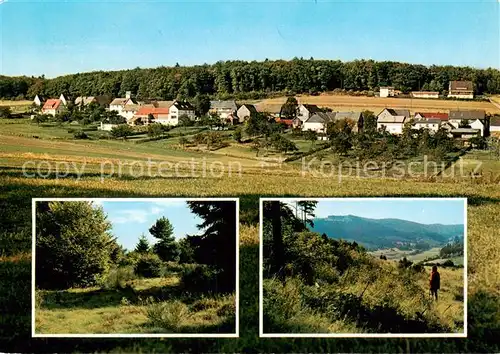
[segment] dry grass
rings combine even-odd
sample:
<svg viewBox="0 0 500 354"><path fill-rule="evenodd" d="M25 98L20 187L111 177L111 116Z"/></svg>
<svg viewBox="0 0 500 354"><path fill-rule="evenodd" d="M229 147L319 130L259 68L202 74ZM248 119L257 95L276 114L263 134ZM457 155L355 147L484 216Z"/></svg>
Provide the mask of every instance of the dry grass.
<svg viewBox="0 0 500 354"><path fill-rule="evenodd" d="M459 101L432 99L387 98L338 95L326 95L315 96L301 95L297 96L299 103L315 104L316 105L330 108L334 110L353 110L355 111L368 110L374 111L377 115L384 107L401 108L408 108L412 113L417 112L428 112L432 111L443 112L454 109L482 109L489 113L500 113L500 108L489 102L471 101ZM278 98L264 99L257 104L258 109L262 111L279 112L281 105L286 101L286 97L280 97Z"/></svg>

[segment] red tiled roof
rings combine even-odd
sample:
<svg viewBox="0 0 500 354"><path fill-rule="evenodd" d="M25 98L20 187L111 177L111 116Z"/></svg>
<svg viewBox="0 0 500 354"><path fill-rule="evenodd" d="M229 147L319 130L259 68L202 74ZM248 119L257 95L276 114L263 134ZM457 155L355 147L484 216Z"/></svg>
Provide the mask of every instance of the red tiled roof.
<svg viewBox="0 0 500 354"><path fill-rule="evenodd" d="M293 125L293 119L279 119L279 122L282 123L287 124L285 125L289 126Z"/></svg>
<svg viewBox="0 0 500 354"><path fill-rule="evenodd" d="M150 114L152 114L155 118L158 117L159 114L168 114L169 112L169 108L164 108L146 107L142 107L136 112L135 116L147 116Z"/></svg>
<svg viewBox="0 0 500 354"><path fill-rule="evenodd" d="M449 117L448 113L432 112L419 112L415 114L419 114L424 118L429 119L433 119L448 120L449 118Z"/></svg>
<svg viewBox="0 0 500 354"><path fill-rule="evenodd" d="M48 99L45 103L43 107L43 109L57 109L60 105L62 101L59 99Z"/></svg>

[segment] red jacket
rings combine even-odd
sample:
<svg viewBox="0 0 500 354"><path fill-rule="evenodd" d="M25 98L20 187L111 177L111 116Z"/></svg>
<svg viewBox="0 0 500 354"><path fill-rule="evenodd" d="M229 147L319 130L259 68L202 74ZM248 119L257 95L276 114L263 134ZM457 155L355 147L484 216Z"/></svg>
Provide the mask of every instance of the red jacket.
<svg viewBox="0 0 500 354"><path fill-rule="evenodd" d="M440 275L438 271L434 271L436 272L431 272L431 274L429 284L431 290L436 290L440 289Z"/></svg>

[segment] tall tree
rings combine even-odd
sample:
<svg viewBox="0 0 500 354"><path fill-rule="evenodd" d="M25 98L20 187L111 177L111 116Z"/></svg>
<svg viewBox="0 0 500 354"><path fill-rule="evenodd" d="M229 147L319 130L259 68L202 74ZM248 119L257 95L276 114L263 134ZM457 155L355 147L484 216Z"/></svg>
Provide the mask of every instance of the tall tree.
<svg viewBox="0 0 500 354"><path fill-rule="evenodd" d="M159 240L154 244L153 249L156 254L164 261L178 261L180 252L178 244L174 236L174 230L172 225L166 217L162 217L157 219L154 225L153 224L149 230L150 234Z"/></svg>
<svg viewBox="0 0 500 354"><path fill-rule="evenodd" d="M310 201L304 200L306 201L299 201L297 204L298 208L300 209L302 213L301 218L305 228L308 225L314 227L313 219L315 215L314 212L315 209L317 204L317 201Z"/></svg>
<svg viewBox="0 0 500 354"><path fill-rule="evenodd" d="M189 201L188 205L191 211L204 221L197 227L204 232L199 238L199 245L196 250L195 254L195 258L198 263L211 265L221 270L223 275L220 279L220 288L229 291L234 291L235 287L236 267L236 247L237 243L236 236L236 203L232 201Z"/></svg>
<svg viewBox="0 0 500 354"><path fill-rule="evenodd" d="M37 202L36 215L36 259L35 263L36 273L36 285L41 288L57 288L61 289L79 286L88 286L96 284L100 277L104 275L111 265L111 255L116 245L110 233L111 226L101 207L96 206L89 202L81 202L71 201L53 202Z"/></svg>
<svg viewBox="0 0 500 354"><path fill-rule="evenodd" d="M280 113L280 118L289 119L294 119L297 117L298 113L298 102L296 98L294 97L288 97L285 103L282 105Z"/></svg>

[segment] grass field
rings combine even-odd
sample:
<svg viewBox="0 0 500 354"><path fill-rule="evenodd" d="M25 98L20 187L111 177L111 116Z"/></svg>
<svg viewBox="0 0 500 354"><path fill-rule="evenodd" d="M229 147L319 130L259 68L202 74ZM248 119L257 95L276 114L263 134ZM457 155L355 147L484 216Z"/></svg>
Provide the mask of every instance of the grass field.
<svg viewBox="0 0 500 354"><path fill-rule="evenodd" d="M347 111L351 110L355 111L370 110L377 114L386 107L409 109L411 113L418 112L446 112L449 110L464 109L480 109L484 110L488 113L496 114L500 113L500 108L489 102L473 101L460 101L433 99L386 98L324 94L317 96L300 95L296 97L300 103L314 104L323 107L327 107L334 110ZM265 99L258 102L257 106L260 111L279 112L281 105L286 101L286 97L279 97L277 98Z"/></svg>
<svg viewBox="0 0 500 354"><path fill-rule="evenodd" d="M202 296L197 298L190 296L178 297L179 277L172 274L161 278L137 279L129 282L130 288L109 290L98 288L79 288L62 291L37 290L37 306L35 316L36 334L131 334L154 333L210 333L219 332L234 333L234 313L235 299L234 295L222 296Z"/></svg>
<svg viewBox="0 0 500 354"><path fill-rule="evenodd" d="M500 257L500 239L497 234L500 221L500 185L485 180L348 178L315 178L309 174L303 175L298 168L286 165L279 169L263 170L250 160L216 156L208 153L190 153L141 144L115 141L89 142L35 139L7 134L10 130L3 127L0 133L0 223L2 227L0 233L0 342L2 351L71 352L75 351L92 352L112 351L139 352L242 352L247 351L270 352L297 352L306 349L310 352L499 352L498 335L500 328L500 269L497 264ZM58 339L31 339L30 305L31 260L28 254L31 246L31 197L96 197L115 197L220 196L240 198L240 338L215 340L207 339L192 340L172 339L167 341L149 339L74 341ZM467 339L342 339L262 339L258 335L258 198L272 196L377 197L468 197L468 256L469 330ZM149 157L165 161L179 161L192 157L209 161L238 161L244 166L241 175L153 178L139 178L126 174L100 180L99 163L108 158L145 160ZM22 174L22 164L35 158L39 161L65 161L83 163L86 159L95 169L89 169L79 180L72 175L57 180L52 172L45 177L27 178Z"/></svg>

